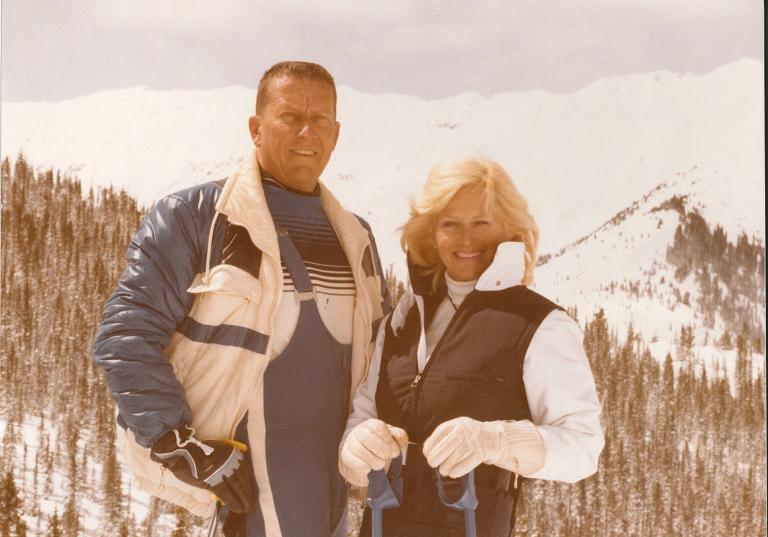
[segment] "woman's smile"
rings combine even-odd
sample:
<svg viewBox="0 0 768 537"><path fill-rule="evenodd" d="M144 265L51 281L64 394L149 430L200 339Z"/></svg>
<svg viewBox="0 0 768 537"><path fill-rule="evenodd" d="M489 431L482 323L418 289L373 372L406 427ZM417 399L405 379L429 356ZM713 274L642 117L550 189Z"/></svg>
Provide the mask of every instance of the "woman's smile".
<svg viewBox="0 0 768 537"><path fill-rule="evenodd" d="M503 225L486 212L486 204L483 194L476 189L461 188L437 216L435 227L435 241L439 257L444 265L449 276L457 281L467 281L476 280L486 270L493 260L498 244L505 240Z"/></svg>

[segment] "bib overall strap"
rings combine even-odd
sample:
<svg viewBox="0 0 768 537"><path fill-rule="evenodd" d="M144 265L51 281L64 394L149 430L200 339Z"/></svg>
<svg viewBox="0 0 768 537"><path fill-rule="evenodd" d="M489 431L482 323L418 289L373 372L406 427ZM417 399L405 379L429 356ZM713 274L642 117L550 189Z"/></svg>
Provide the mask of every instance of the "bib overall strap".
<svg viewBox="0 0 768 537"><path fill-rule="evenodd" d="M314 296L312 283L301 256L286 230L280 226L276 226L277 230L279 248L281 257L293 281L297 293L301 302L305 301L314 300Z"/></svg>

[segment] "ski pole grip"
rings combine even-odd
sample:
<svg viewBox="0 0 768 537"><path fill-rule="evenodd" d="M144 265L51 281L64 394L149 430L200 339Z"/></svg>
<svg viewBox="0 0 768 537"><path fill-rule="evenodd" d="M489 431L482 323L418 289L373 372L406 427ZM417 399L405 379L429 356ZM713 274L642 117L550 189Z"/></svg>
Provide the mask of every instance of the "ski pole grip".
<svg viewBox="0 0 768 537"><path fill-rule="evenodd" d="M400 505L402 497L402 480L401 476L402 460L402 455L399 455L392 460L389 471L381 470L372 470L368 475L368 486L367 505L373 509L387 509L397 507Z"/></svg>
<svg viewBox="0 0 768 537"><path fill-rule="evenodd" d="M478 503L476 492L474 476L474 470L459 478L462 490L462 496L455 502L450 502L445 495L443 476L436 470L437 477L438 495L441 501L446 506L458 510L465 510L469 509L474 511L477 507Z"/></svg>
<svg viewBox="0 0 768 537"><path fill-rule="evenodd" d="M465 537L476 537L476 528L475 511L478 504L474 476L474 471L471 471L460 478L462 494L458 501L452 503L446 498L445 494L443 478L440 473L436 469L437 479L438 495L442 503L447 507L464 512L465 532Z"/></svg>

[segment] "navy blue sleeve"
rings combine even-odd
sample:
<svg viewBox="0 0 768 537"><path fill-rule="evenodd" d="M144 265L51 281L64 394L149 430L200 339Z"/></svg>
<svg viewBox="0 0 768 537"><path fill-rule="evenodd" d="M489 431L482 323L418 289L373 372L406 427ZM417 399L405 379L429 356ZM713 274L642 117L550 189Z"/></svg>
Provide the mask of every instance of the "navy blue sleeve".
<svg viewBox="0 0 768 537"><path fill-rule="evenodd" d="M117 403L121 420L134 434L138 444L148 447L167 431L183 423L191 422L192 415L183 390L163 352L178 324L187 316L194 297L186 291L197 273L205 252L208 231L213 214L213 202L203 203L204 191L197 190L197 199L189 202L179 195L171 195L161 200L151 209L134 235L128 250L128 263L115 291L106 303L102 322L96 333L93 350L95 363L104 370L108 386Z"/></svg>

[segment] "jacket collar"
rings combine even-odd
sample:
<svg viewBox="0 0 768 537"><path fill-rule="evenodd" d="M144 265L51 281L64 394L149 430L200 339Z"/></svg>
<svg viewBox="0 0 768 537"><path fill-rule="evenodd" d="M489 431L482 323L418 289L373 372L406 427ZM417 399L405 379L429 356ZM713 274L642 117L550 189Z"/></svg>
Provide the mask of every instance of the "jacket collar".
<svg viewBox="0 0 768 537"><path fill-rule="evenodd" d="M525 270L525 247L522 242L508 241L499 244L493 260L489 266L480 276L474 288L479 291L498 291L521 285ZM426 275L414 265L409 257L407 261L411 286L414 294L426 297L437 294L440 299L445 293L444 288L436 293L432 291L431 275Z"/></svg>
<svg viewBox="0 0 768 537"><path fill-rule="evenodd" d="M486 270L482 273L475 286L475 289L481 291L493 291L507 289L516 286L521 285L525 272L525 247L523 242L508 241L499 244L492 262Z"/></svg>
<svg viewBox="0 0 768 537"><path fill-rule="evenodd" d="M267 226L260 223L272 221L263 190L260 171L254 149L244 160L240 168L226 180L222 193L216 205L216 210L226 216L231 223L244 227L247 231L254 245L261 250L279 260L279 249L276 232L273 225Z"/></svg>
<svg viewBox="0 0 768 537"><path fill-rule="evenodd" d="M216 206L216 210L227 216L230 222L246 228L252 241L256 247L279 260L279 247L273 221L265 197L262 184L262 177L254 149L245 159L239 170L228 178ZM354 271L356 262L362 259L364 245L368 244L367 231L353 214L346 210L321 181L319 184L321 205L331 225L334 229Z"/></svg>

